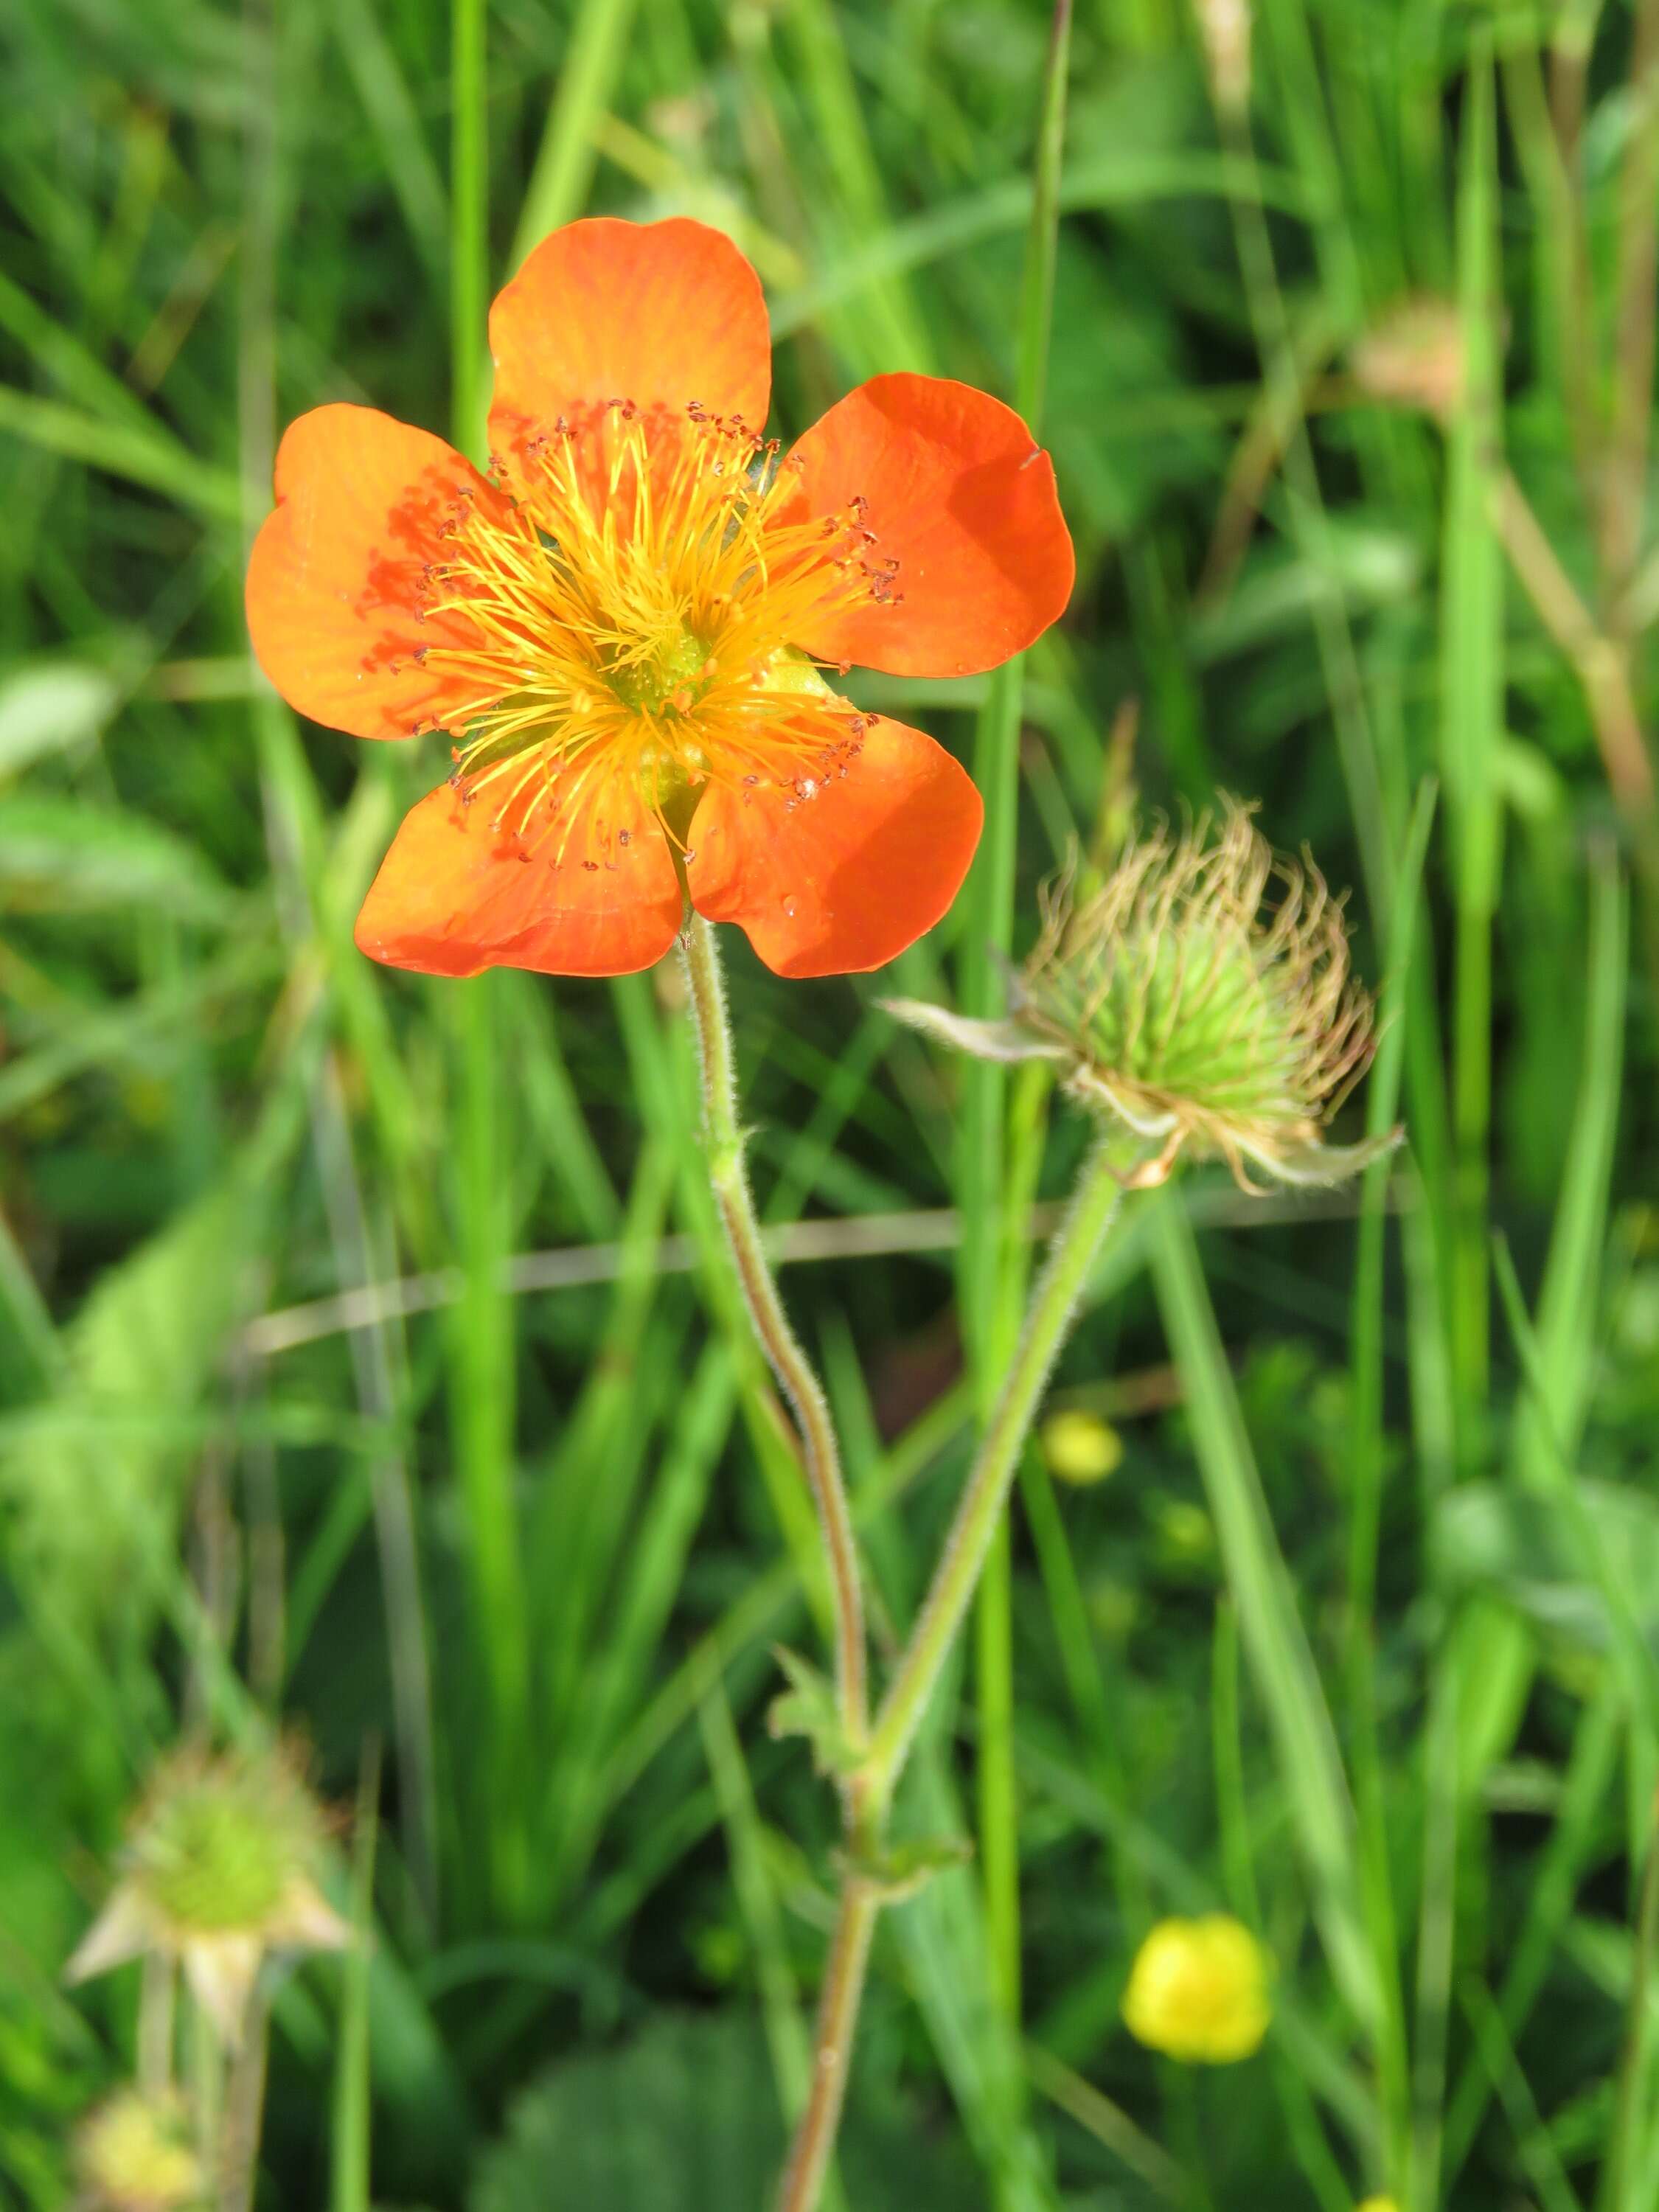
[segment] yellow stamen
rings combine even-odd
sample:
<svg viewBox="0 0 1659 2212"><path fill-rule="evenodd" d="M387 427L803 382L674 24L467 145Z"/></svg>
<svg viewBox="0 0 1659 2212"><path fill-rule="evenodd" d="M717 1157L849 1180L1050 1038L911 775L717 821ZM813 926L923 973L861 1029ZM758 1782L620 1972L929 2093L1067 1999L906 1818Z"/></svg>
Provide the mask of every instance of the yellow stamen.
<svg viewBox="0 0 1659 2212"><path fill-rule="evenodd" d="M464 733L451 779L465 803L483 799L486 819L530 857L558 826L552 857L562 860L576 800L597 800L614 784L618 812L644 808L662 821L678 793L717 782L746 798L757 787L786 788L790 805L809 801L856 756L870 720L836 697L795 641L823 634L835 616L859 604L896 605L896 562L878 556L861 495L831 516L805 514L797 472L743 425L689 405L684 422L647 422L629 401L611 402L581 438L563 422L532 438L514 455L515 507L468 502L447 528L443 560L428 567L417 618L447 617L437 637L415 657L455 688L446 724Z"/></svg>

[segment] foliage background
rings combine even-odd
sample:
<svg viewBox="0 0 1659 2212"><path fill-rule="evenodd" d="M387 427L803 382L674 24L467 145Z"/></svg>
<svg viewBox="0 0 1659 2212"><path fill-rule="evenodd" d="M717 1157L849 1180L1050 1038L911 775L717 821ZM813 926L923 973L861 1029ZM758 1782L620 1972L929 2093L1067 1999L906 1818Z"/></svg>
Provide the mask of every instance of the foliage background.
<svg viewBox="0 0 1659 2212"><path fill-rule="evenodd" d="M294 1973L276 1992L259 2203L471 2211L624 2204L632 2212L763 2203L805 2053L827 1908L833 1808L763 1709L822 1595L777 1407L745 1342L702 1192L672 966L611 987L501 977L424 987L363 963L349 927L397 814L434 764L300 726L254 679L240 614L275 433L303 408L360 398L438 428L477 419L483 306L527 243L581 210L689 214L728 227L766 280L779 342L775 426L800 428L852 382L881 368L945 372L1006 392L1046 13L1029 0L15 0L0 24L0 2184L10 2202L65 2203L68 2133L78 2112L131 2068L129 1977L71 1999L60 1965L101 1899L125 1808L160 1752L189 1729L247 1729L263 1708L301 1729L328 1795L376 1811L342 1837L341 1900L374 1838L373 1955ZM1659 575L1644 565L1659 50L1650 0L1450 5L1449 0L1260 0L1249 128L1217 121L1197 21L1172 0L1083 0L1076 32L1046 435L1080 563L1069 617L1030 656L1021 792L1020 935L1073 838L1109 844L1131 781L1154 806L1258 796L1274 842L1310 841L1376 976L1401 915L1418 921L1385 1083L1402 1084L1411 1162L1359 1199L1285 1206L1198 1179L1179 1201L1200 1234L1210 1304L1176 1223L1146 1206L1130 1221L1065 1364L1055 1402L1091 1406L1120 1428L1122 1466L1103 1487L1025 1472L1009 1582L1013 1718L994 1600L961 1699L927 1747L912 1818L974 1830L981 1863L890 1916L883 1935L844 2166L845 2201L869 2210L1249 2203L1340 2208L1385 2185L1421 2207L1656 2201L1645 1920L1656 1768L1653 921L1640 727ZM889 1621L902 1622L971 1443L960 1364L957 1077L874 1009L882 988L947 989L964 909L884 979L786 985L732 948L761 1196L831 1225L836 1254L784 1277L846 1432ZM1278 2025L1260 2057L1197 2079L1132 2044L1116 2010L1134 1943L1156 1914L1224 1904L1263 1933L1279 1960ZM1451 303L1437 327L1467 381L1444 419L1383 403L1355 371L1364 337L1407 295ZM1079 1133L1018 1089L1014 1175L1042 1199L1064 1191ZM869 684L970 757L982 686ZM1607 706L1607 668L1634 687L1637 752ZM1440 795L1418 899L1411 809Z"/></svg>

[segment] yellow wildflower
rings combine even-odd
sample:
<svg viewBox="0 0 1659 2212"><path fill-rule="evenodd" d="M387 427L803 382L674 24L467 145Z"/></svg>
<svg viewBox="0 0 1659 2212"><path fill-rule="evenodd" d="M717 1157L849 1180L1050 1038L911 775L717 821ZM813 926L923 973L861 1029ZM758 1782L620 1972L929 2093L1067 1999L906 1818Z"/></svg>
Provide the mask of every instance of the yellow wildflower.
<svg viewBox="0 0 1659 2212"><path fill-rule="evenodd" d="M1096 1483L1110 1475L1122 1462L1123 1446L1116 1431L1098 1416L1079 1409L1057 1411L1043 1423L1041 1433L1042 1449L1050 1472L1058 1480L1081 1486Z"/></svg>
<svg viewBox="0 0 1659 2212"><path fill-rule="evenodd" d="M1137 2040L1184 2063L1226 2063L1249 2057L1261 2045L1270 2019L1268 1956L1254 1936L1231 1915L1212 1914L1196 1919L1168 1918L1149 1933L1135 1959L1122 2006L1124 2021Z"/></svg>

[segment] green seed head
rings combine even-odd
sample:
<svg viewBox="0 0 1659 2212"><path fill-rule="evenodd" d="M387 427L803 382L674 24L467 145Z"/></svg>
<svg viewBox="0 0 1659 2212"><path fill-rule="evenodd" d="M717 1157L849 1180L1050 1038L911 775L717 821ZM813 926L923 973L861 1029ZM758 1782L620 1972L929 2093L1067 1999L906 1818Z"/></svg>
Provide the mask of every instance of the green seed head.
<svg viewBox="0 0 1659 2212"><path fill-rule="evenodd" d="M1018 983L1015 1020L1058 1049L1070 1064L1066 1086L1086 1104L1176 1151L1224 1158L1243 1182L1247 1159L1270 1174L1293 1176L1370 1058L1371 1004L1351 978L1342 912L1316 870L1277 860L1241 805L1229 802L1217 826L1203 819L1179 836L1161 825L1135 840L1103 889L1079 903L1065 881L1045 901L1045 929Z"/></svg>
<svg viewBox="0 0 1659 2212"><path fill-rule="evenodd" d="M322 1832L321 1815L290 1759L280 1752L263 1754L184 1755L167 1763L147 1795L131 1835L130 1862L132 1879L160 1915L179 1933L262 1932L280 1914L295 1884L311 1878Z"/></svg>

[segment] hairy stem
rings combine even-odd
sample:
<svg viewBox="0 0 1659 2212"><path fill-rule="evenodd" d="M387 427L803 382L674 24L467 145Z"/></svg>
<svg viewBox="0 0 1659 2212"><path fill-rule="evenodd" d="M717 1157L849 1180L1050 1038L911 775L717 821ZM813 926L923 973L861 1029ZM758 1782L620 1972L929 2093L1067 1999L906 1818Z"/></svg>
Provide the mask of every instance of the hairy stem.
<svg viewBox="0 0 1659 2212"><path fill-rule="evenodd" d="M883 1891L866 1871L880 1853L886 1814L918 1728L980 1582L1042 1393L1128 1176L1142 1155L1119 1139L1102 1137L1091 1151L1029 1307L1020 1343L990 1418L933 1580L880 1712L862 1769L848 1792L848 1856L819 2014L811 2089L787 2168L778 2212L815 2212L835 2141L867 1962Z"/></svg>
<svg viewBox="0 0 1659 2212"><path fill-rule="evenodd" d="M821 1996L814 2045L813 2072L806 2106L795 2135L778 2199L779 2212L816 2212L833 2151L844 2100L854 2035L880 1900L879 1891L849 1869L845 1878Z"/></svg>
<svg viewBox="0 0 1659 2212"><path fill-rule="evenodd" d="M713 926L694 915L681 940L702 1069L703 1124L708 1175L755 1334L796 1416L803 1449L805 1468L818 1517L830 1583L835 1621L835 1674L840 1720L849 1741L861 1745L867 1729L867 1689L862 1592L851 1516L834 1428L824 1392L787 1320L766 1255L744 1164L744 1136L738 1118L733 1054L719 946Z"/></svg>

